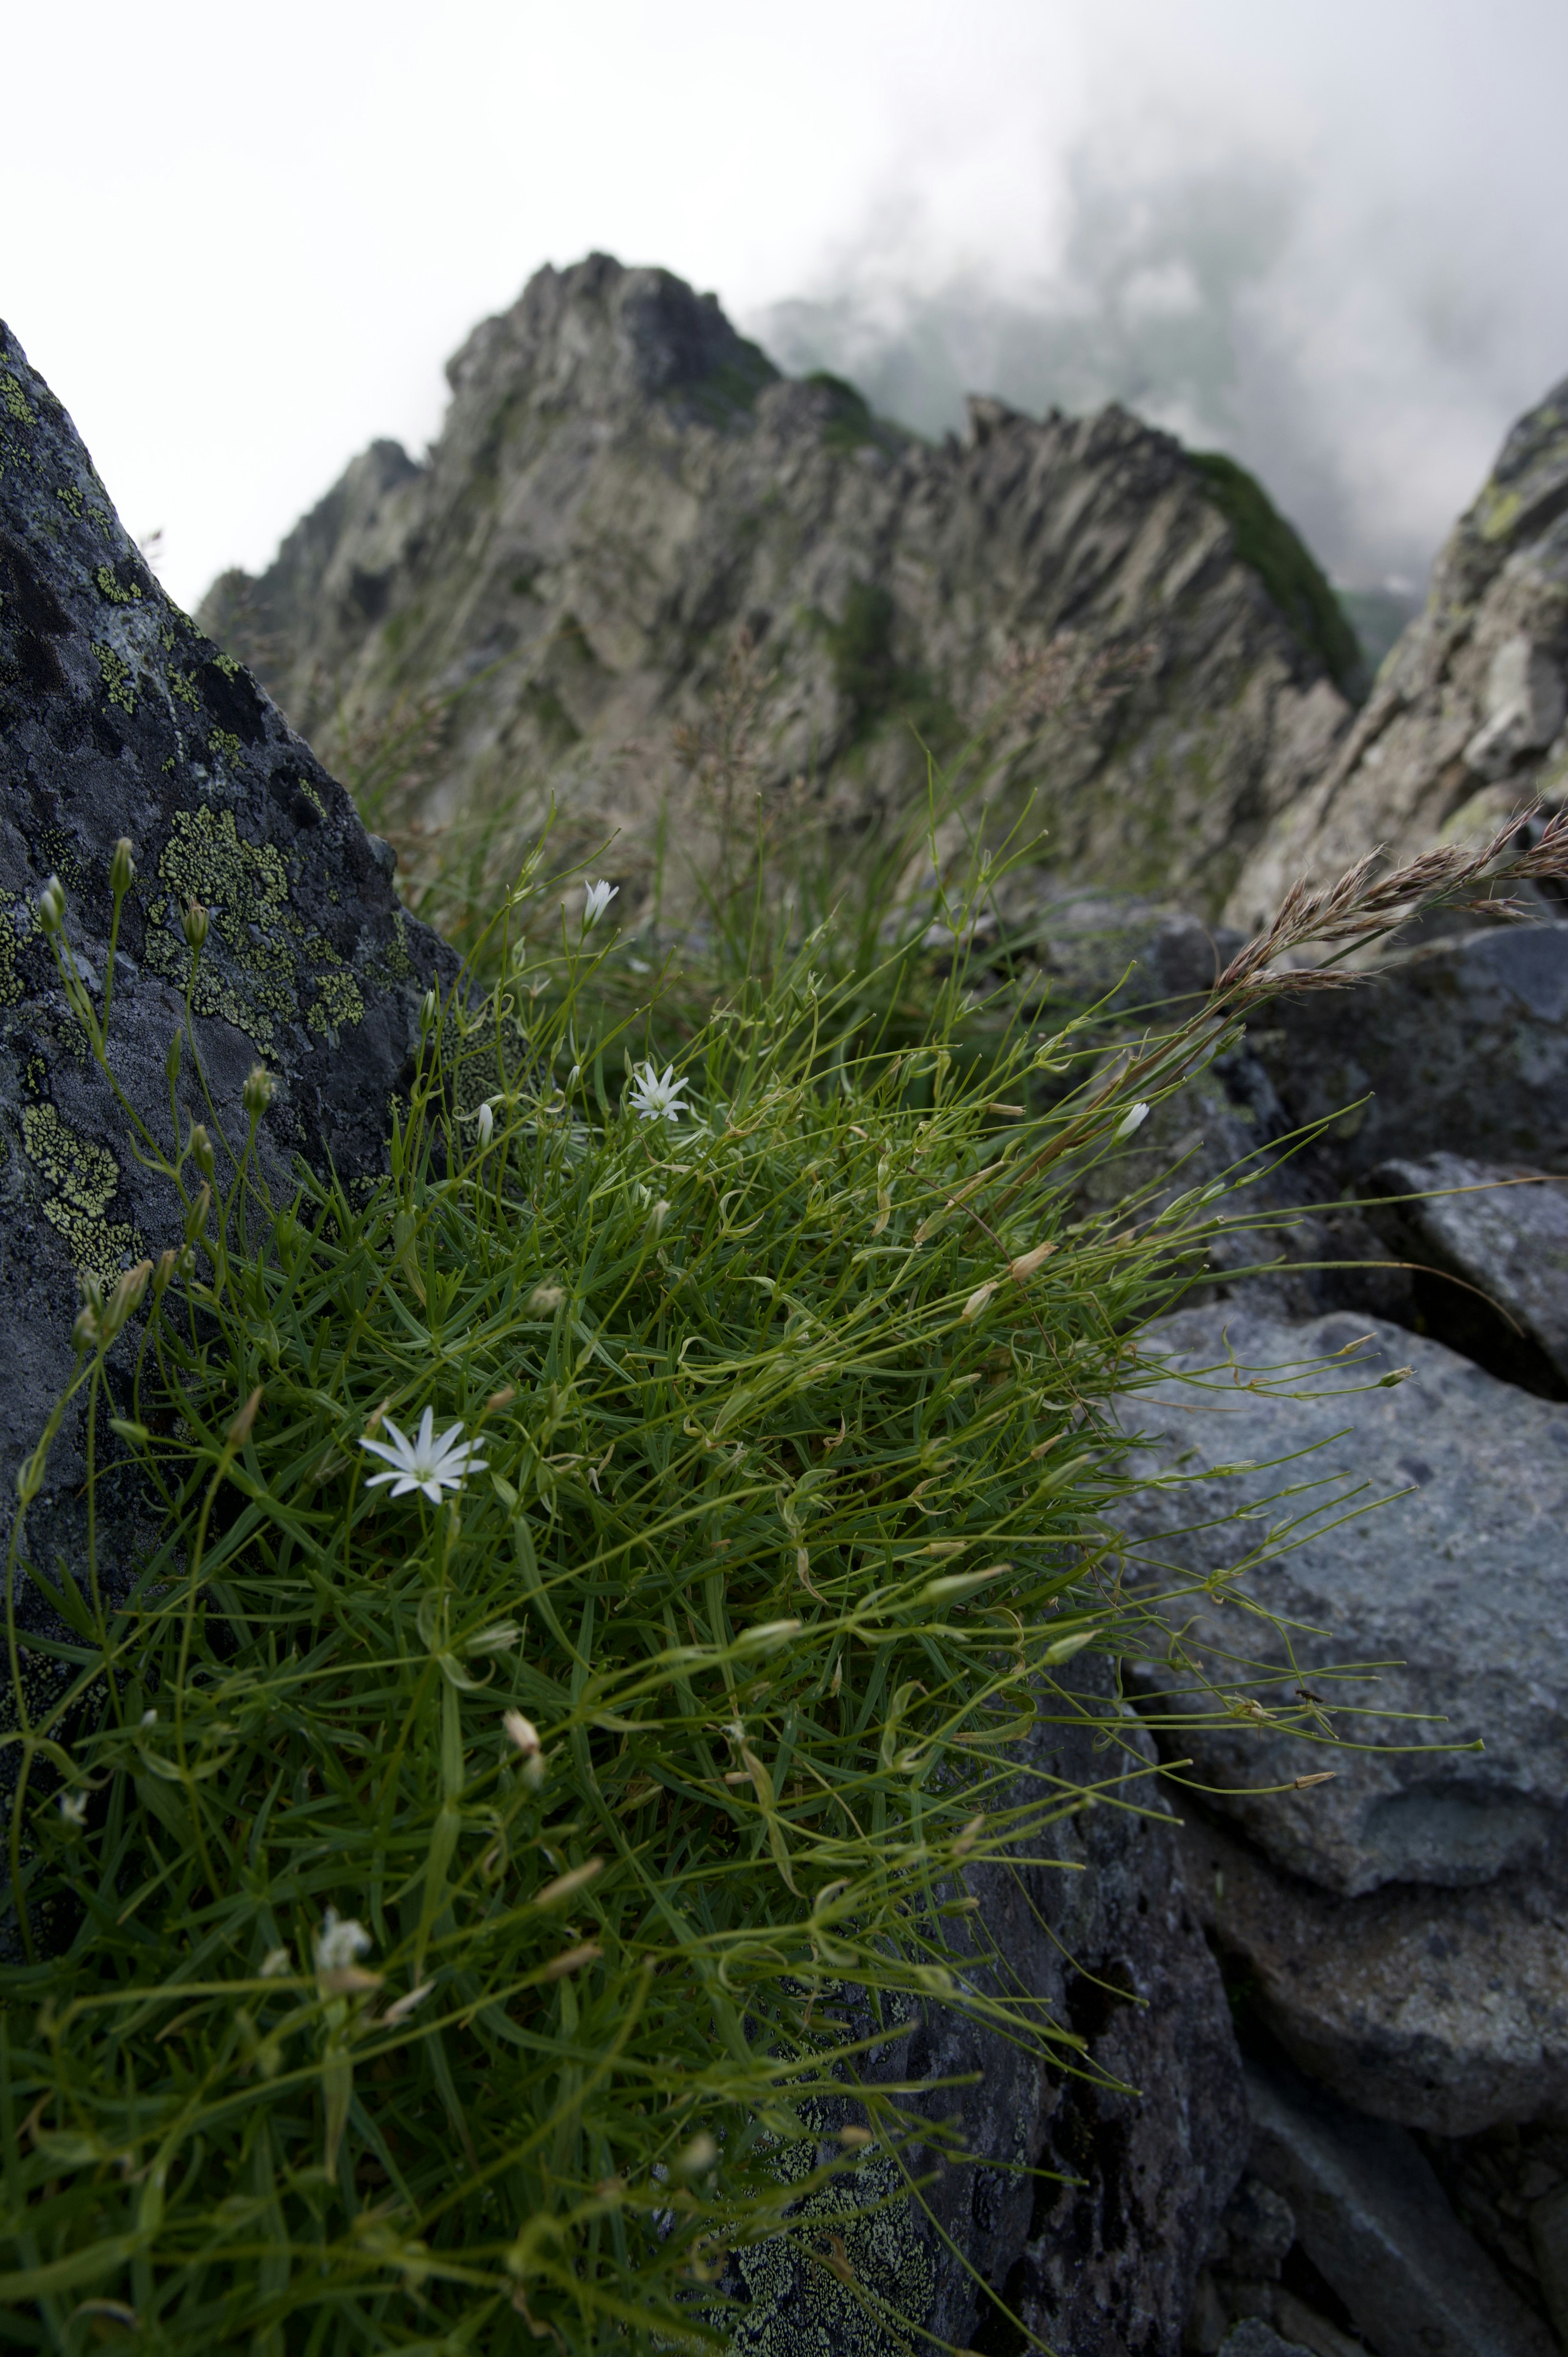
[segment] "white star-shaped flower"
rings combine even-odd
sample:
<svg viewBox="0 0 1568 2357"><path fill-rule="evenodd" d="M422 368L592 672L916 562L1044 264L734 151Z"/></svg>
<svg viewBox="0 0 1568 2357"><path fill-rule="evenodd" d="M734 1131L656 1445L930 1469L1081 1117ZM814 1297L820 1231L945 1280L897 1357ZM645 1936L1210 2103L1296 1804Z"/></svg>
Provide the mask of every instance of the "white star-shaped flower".
<svg viewBox="0 0 1568 2357"><path fill-rule="evenodd" d="M389 1417L383 1421L388 1441L362 1438L360 1446L387 1462L391 1469L370 1477L368 1488L392 1482L393 1499L413 1491L420 1491L434 1504L440 1504L444 1489L457 1489L467 1472L481 1469L487 1461L474 1453L478 1444L461 1440L462 1425L454 1423L438 1439L433 1437L434 1411L426 1405L415 1437L411 1441Z"/></svg>
<svg viewBox="0 0 1568 2357"><path fill-rule="evenodd" d="M618 895L619 888L611 886L606 879L585 886L584 931L592 927L605 912L611 899Z"/></svg>
<svg viewBox="0 0 1568 2357"><path fill-rule="evenodd" d="M662 1075L657 1073L652 1059L643 1065L633 1069L632 1079L635 1084L627 1101L644 1121L662 1117L672 1124L689 1108L680 1093L683 1083L675 1081L672 1065L667 1065Z"/></svg>

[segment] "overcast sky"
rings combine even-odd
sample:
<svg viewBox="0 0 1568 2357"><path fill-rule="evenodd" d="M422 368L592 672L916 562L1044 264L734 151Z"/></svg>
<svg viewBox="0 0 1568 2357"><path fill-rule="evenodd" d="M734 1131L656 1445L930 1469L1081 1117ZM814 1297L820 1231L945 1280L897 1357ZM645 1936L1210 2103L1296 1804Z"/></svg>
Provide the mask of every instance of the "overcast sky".
<svg viewBox="0 0 1568 2357"><path fill-rule="evenodd" d="M699 0L599 0L592 9L509 0L267 0L267 5L81 0L10 16L0 309L74 415L132 532L164 531L163 578L189 605L226 564L257 567L365 441L390 433L417 452L439 427L444 360L478 317L509 304L533 268L599 248L687 275L793 363L836 360L918 425L942 423L966 382L1031 405L1082 406L1115 392L1205 445L1224 444L1255 466L1343 579L1417 576L1516 414L1568 371L1568 256L1559 184L1568 12L1559 0L800 0L771 9Z"/></svg>

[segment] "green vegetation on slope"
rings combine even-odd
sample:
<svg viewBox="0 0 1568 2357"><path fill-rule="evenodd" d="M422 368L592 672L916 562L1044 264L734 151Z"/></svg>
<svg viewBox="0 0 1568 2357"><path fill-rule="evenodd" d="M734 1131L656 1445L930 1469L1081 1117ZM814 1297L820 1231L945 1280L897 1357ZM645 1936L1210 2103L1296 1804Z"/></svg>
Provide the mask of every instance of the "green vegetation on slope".
<svg viewBox="0 0 1568 2357"><path fill-rule="evenodd" d="M1365 667L1358 638L1326 576L1300 536L1277 511L1258 481L1234 460L1221 453L1188 453L1190 462L1204 479L1209 495L1230 526L1238 556L1257 573L1271 597L1305 643L1314 651L1342 693L1355 701L1365 690Z"/></svg>
<svg viewBox="0 0 1568 2357"><path fill-rule="evenodd" d="M692 1020L628 951L562 915L534 861L473 950L486 990L426 1005L420 1066L381 1182L355 1195L312 1178L286 1206L267 1200L253 1157L268 1087L248 1089L249 1137L140 1139L187 1204L188 1248L85 1300L73 1393L89 1409L91 1493L115 1443L163 1501L164 1541L131 1582L28 1561L26 1525L60 1410L24 1473L6 1570L58 1609L68 1690L29 1715L27 1641L7 1613L18 1766L8 1824L11 1961L0 1969L1 2336L75 2357L102 2326L166 2357L359 2357L383 2352L661 2351L725 2341L725 2258L904 2197L912 2115L863 2073L863 2024L921 2000L966 2008L1058 2070L1092 2071L1059 2027L983 1974L992 1936L964 1899L974 1866L1038 1847L1083 1792L1018 1777L1016 1739L1038 1719L1101 1721L1112 1780L1128 1731L1110 1682L1069 1674L1069 1659L1170 1650L1150 1598L1127 1592L1105 1507L1125 1490L1110 1400L1138 1381L1138 1326L1208 1249L1214 1188L1148 1219L1075 1216L1072 1172L1121 1142L1217 1045L1213 1009L1107 1074L1079 1029L1039 1040L1030 996L966 949L991 867L958 906L938 899L951 952L940 966L919 952L927 922L881 888L854 912L847 960L827 926L722 943ZM425 1417L450 1446L405 1495L374 1485ZM106 1070L93 1003L62 954L61 985ZM918 2322L865 2290L890 2347ZM1274 1718L1310 1735L1313 1714L1270 1695Z"/></svg>

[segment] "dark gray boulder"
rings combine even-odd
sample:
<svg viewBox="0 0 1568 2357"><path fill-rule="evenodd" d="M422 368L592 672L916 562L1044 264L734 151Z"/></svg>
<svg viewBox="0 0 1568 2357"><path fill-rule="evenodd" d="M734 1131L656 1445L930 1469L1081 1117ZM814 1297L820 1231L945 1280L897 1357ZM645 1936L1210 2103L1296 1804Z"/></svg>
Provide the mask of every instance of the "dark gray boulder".
<svg viewBox="0 0 1568 2357"><path fill-rule="evenodd" d="M247 1128L240 1094L251 1067L264 1064L277 1086L259 1135L263 1177L286 1201L297 1157L349 1178L383 1168L390 1101L414 1047L422 993L456 972L452 954L401 909L392 888L392 856L367 835L349 801L245 670L213 645L166 596L126 534L68 415L3 325L0 331L0 1498L16 1499L16 1473L73 1371L71 1331L83 1275L107 1286L126 1266L182 1239L176 1192L135 1158L132 1125L92 1058L37 918L38 890L54 872L67 895L66 937L97 1009L103 1005L115 841L130 838L138 872L124 908L109 1033L109 1060L124 1096L164 1150L174 1146L165 1056L182 1025L191 962L179 911L193 896L211 912L191 1002L209 1106L188 1047L177 1085L179 1125L215 1127L218 1189L226 1189ZM63 1426L26 1534L37 1560L80 1553L81 1418ZM115 1577L134 1567L134 1500L126 1499L110 1551Z"/></svg>
<svg viewBox="0 0 1568 2357"><path fill-rule="evenodd" d="M1327 1889L1356 1896L1391 1882L1471 1886L1544 1859L1568 1799L1568 1415L1507 1385L1434 1341L1345 1313L1291 1326L1226 1303L1182 1312L1152 1329L1148 1347L1168 1356L1170 1376L1124 1402L1122 1423L1147 1444L1134 1464L1148 1482L1117 1514L1129 1544L1129 1576L1170 1598L1166 1611L1230 1695L1185 1694L1179 1743L1200 1783L1278 1865ZM1269 1556L1238 1584L1285 1628L1202 1584L1263 1548ZM1181 1684L1157 1663L1144 1673L1152 1689ZM1322 1772L1333 1780L1297 1790L1294 1780ZM1360 1749L1326 1749L1329 1730ZM1381 1379L1409 1366L1410 1379L1381 1388Z"/></svg>
<svg viewBox="0 0 1568 2357"><path fill-rule="evenodd" d="M791 2244L774 2241L736 2255L726 2287L744 2305L724 2319L742 2357L887 2357L926 2344L1015 2346L1006 2310L1060 2357L1176 2357L1198 2269L1247 2153L1240 2059L1221 1985L1183 1882L1170 1827L1148 1772L1153 1750L1134 1722L1119 1714L1105 1678L1084 1678L1074 1692L1041 1699L1042 1718L1023 1749L1014 1803L1027 1806L1061 1784L1100 1788L1104 1803L1069 1816L1027 1846L1061 1861L971 1869L965 1886L983 1903L976 1918L939 1918L956 1973L975 1995L1025 1998L1084 2048L1047 2067L1006 2035L938 2002L923 2002L892 2030L867 2075L927 2091L904 2099L915 2119L952 2124L950 2134L906 2153L905 2166L929 2181L917 2201L904 2201L899 2166L874 2147L847 2182L805 2198ZM800 2175L834 2150L837 2115L785 2162ZM1119 1738L1110 1749L1096 1747L1108 1720Z"/></svg>
<svg viewBox="0 0 1568 2357"><path fill-rule="evenodd" d="M1422 1329L1506 1380L1549 1398L1568 1398L1568 1186L1562 1180L1447 1153L1420 1160L1389 1160L1369 1174L1369 1218L1392 1252L1418 1265L1411 1307Z"/></svg>
<svg viewBox="0 0 1568 2357"><path fill-rule="evenodd" d="M1178 1840L1191 1900L1215 1947L1249 1988L1251 2005L1297 2063L1357 2110L1436 2136L1460 2138L1508 2124L1568 2120L1568 1981L1562 1964L1568 1937L1568 1879L1561 1849L1543 1863L1463 1890L1398 1882L1355 1900L1328 1892L1273 1865L1261 1850L1187 1800Z"/></svg>
<svg viewBox="0 0 1568 2357"><path fill-rule="evenodd" d="M1381 2357L1555 2357L1550 2329L1519 2298L1456 2217L1432 2167L1408 2131L1360 2117L1298 2079L1248 2065L1246 2092L1253 2123L1252 2168L1289 2203L1303 2248Z"/></svg>
<svg viewBox="0 0 1568 2357"><path fill-rule="evenodd" d="M1414 1160L1444 1151L1553 1171L1568 1169L1568 926L1548 923L1488 928L1428 943L1343 991L1316 991L1276 997L1250 1034L1292 1123L1328 1122L1327 1152L1343 1178L1355 1179L1391 1157Z"/></svg>

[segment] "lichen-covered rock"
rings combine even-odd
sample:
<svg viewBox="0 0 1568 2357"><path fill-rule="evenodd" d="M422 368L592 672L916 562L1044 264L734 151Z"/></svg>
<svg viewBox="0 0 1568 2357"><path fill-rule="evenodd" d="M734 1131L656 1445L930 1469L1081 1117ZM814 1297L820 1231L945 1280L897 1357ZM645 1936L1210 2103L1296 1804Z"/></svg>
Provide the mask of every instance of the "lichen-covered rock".
<svg viewBox="0 0 1568 2357"><path fill-rule="evenodd" d="M929 2343L1008 2345L1009 2326L983 2287L1059 2357L1176 2357L1199 2265L1246 2155L1239 2056L1222 1989L1183 1883L1168 1824L1147 1774L1153 1753L1135 1724L1118 1718L1106 1679L1085 1676L1075 1692L1044 1699L1012 1799L1024 1807L1064 1785L1100 1788L1107 1803L1068 1817L1030 1846L1061 1861L971 1870L965 1883L982 1903L978 1919L938 1918L958 1974L974 1993L1023 2000L1085 2046L1045 2069L1019 2042L933 2001L893 2023L868 2076L927 2091L902 2099L916 2116L956 2123L956 2140L912 2147L904 2166L929 2181L911 2201L897 2163L874 2147L847 2184L804 2198L793 2244L778 2240L736 2255L725 2287L745 2305L724 2320L743 2357L900 2357ZM818 2122L824 2140L782 2156L787 2170L802 2176L832 2150L838 2118ZM1095 1747L1108 1718L1122 1738L1109 1750ZM859 2036L876 2027L860 2005L851 2014Z"/></svg>
<svg viewBox="0 0 1568 2357"><path fill-rule="evenodd" d="M16 1473L73 1371L71 1330L82 1274L108 1283L126 1265L182 1239L177 1199L138 1158L131 1125L91 1056L36 916L38 891L53 871L65 888L70 953L101 1011L112 907L110 865L118 837L133 842L138 872L124 908L109 1029L109 1060L125 1096L165 1150L174 1148L166 1056L183 1022L192 962L179 911L194 897L211 915L190 999L210 1105L188 1049L177 1085L179 1123L216 1125L220 1189L247 1133L240 1092L251 1066L263 1063L277 1083L259 1136L263 1174L287 1200L296 1156L350 1178L382 1167L390 1099L416 1035L418 1003L430 980L452 974L451 954L402 912L391 887L391 854L368 837L349 802L251 676L167 599L128 538L65 411L0 325L0 1497L16 1500ZM77 1549L81 1427L67 1423L27 1522L28 1545L41 1563ZM112 1582L134 1568L124 1523L111 1526Z"/></svg>
<svg viewBox="0 0 1568 2357"><path fill-rule="evenodd" d="M1146 1444L1132 1463L1153 1478L1116 1515L1129 1543L1129 1577L1172 1599L1167 1611L1223 1694L1182 1685L1180 1748L1209 1797L1283 1868L1349 1897L1399 1882L1465 1887L1540 1862L1557 1837L1568 1800L1568 1418L1561 1405L1517 1391L1437 1343L1359 1315L1337 1314L1292 1327L1230 1302L1180 1312L1150 1329L1148 1348L1168 1357L1169 1377L1125 1401L1124 1424ZM1283 1626L1202 1585L1262 1547L1268 1557L1237 1585ZM1348 1737L1355 1749L1328 1750L1328 1733ZM1169 1674L1151 1663L1149 1684L1170 1688Z"/></svg>
<svg viewBox="0 0 1568 2357"><path fill-rule="evenodd" d="M567 271L541 270L510 311L479 326L448 367L453 396L442 435L423 465L378 442L290 535L262 576L224 576L200 609L204 628L249 662L321 750L390 770L419 752L405 813L431 826L501 813L529 823L553 792L575 840L626 828L613 856L631 909L653 859L653 820L667 790L684 796L662 883L676 889L681 852L701 853L704 807L676 732L702 726L744 630L752 645L732 789L747 813L800 780L844 823L926 794L926 746L950 755L983 727L998 791L1033 792L1058 868L1216 910L1264 824L1305 790L1348 726L1357 657L1310 557L1240 469L1198 461L1120 409L1035 422L989 400L972 403L968 438L934 447L871 416L852 388L830 378L789 382L703 298L667 274L595 256Z"/></svg>
<svg viewBox="0 0 1568 2357"><path fill-rule="evenodd" d="M1371 696L1307 793L1276 814L1246 859L1226 913L1245 931L1266 921L1296 876L1308 872L1327 880L1381 845L1398 860L1416 855L1443 834L1481 835L1539 795L1560 799L1568 772L1568 380L1515 424L1487 484L1455 530L1435 568L1427 606L1384 661Z"/></svg>

